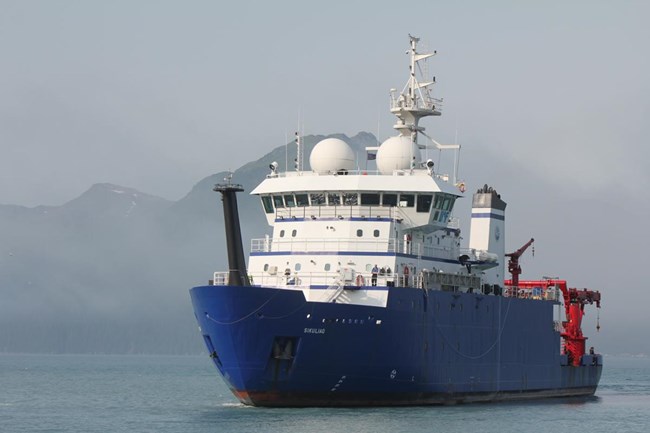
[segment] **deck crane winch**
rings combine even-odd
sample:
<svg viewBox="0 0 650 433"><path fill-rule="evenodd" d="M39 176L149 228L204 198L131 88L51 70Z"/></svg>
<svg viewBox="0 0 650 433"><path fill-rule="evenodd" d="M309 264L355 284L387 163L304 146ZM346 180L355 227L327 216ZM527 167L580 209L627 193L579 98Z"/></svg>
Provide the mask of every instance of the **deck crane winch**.
<svg viewBox="0 0 650 433"><path fill-rule="evenodd" d="M584 308L586 304L594 304L600 309L601 295L599 291L585 289L567 288L567 281L554 278L546 278L542 280L530 280L520 281L519 276L522 271L518 261L521 256L533 243L535 239L531 238L527 243L513 253L504 254L509 258L508 270L511 274L511 279L505 281L505 285L512 287L514 295L518 297L520 292L525 292L529 290L540 290L545 299L555 299L550 290L557 289L561 291L564 303L566 320L562 322L562 329L560 334L563 339L563 351L568 357L569 365L580 366L582 357L585 353L585 342L587 338L583 334L581 328L582 319L584 315Z"/></svg>
<svg viewBox="0 0 650 433"><path fill-rule="evenodd" d="M531 238L528 242L516 251L511 253L505 254L506 257L509 257L508 266L508 270L511 274L512 278L511 278L513 286L518 286L519 278L520 273L521 275L521 268L519 264L519 259L528 248L528 247L534 243L534 238ZM533 254L534 256L534 249Z"/></svg>

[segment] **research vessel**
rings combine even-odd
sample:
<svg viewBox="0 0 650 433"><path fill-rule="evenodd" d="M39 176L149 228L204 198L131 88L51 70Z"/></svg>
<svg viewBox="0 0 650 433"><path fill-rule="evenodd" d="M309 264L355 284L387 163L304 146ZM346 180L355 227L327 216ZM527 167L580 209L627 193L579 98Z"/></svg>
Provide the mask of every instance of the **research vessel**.
<svg viewBox="0 0 650 433"><path fill-rule="evenodd" d="M505 251L505 200L488 184L473 190L469 243L462 247L459 221L453 212L456 201L465 196L465 184L456 178L456 163L451 174L444 174L428 156L431 151L459 152L457 144L444 145L427 135L419 120L441 114L442 100L431 95L435 79L423 77L424 63L435 54L418 52L418 38L410 37L409 77L402 91L391 90L390 110L396 117L396 135L366 150L366 158L375 161L376 169L360 169L354 150L343 140L329 137L317 143L309 155L310 169L303 168L304 148L297 134L295 170L280 171L277 162L270 163L268 176L253 190L273 232L261 239L252 239L248 265L245 260L236 197L243 188L229 181L215 186L223 201L229 270L214 273L209 284L190 289L193 307L208 354L230 390L243 404L258 406L376 406L443 404L594 395L602 372L602 356L587 346L580 326L586 305L601 306L599 291L570 288L564 280L549 277L534 281L520 280L519 258L533 242L533 238L511 254Z"/></svg>

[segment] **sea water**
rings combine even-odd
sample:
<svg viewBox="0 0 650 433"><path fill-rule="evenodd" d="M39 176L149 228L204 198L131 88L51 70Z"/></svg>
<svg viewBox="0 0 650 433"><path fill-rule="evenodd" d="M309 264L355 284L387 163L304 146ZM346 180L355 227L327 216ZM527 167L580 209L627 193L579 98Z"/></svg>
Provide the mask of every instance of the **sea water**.
<svg viewBox="0 0 650 433"><path fill-rule="evenodd" d="M75 355L0 355L0 433L25 432L235 432L239 433L294 432L350 432L354 433L407 432L518 432L650 432L650 358L618 357L605 357L605 367L596 397L578 400L556 399L522 403L472 404L453 406L395 408L334 408L276 409L246 407L238 403L219 377L208 356L138 356Z"/></svg>

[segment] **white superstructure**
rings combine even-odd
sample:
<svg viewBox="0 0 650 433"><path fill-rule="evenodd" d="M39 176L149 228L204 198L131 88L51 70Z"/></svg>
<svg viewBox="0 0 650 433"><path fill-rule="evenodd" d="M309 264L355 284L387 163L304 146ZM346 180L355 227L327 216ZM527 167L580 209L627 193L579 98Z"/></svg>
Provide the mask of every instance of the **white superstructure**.
<svg viewBox="0 0 650 433"><path fill-rule="evenodd" d="M464 194L455 183L455 172L452 177L438 173L432 160L422 161L421 148L458 149L456 145L441 145L425 134L418 121L423 117L440 115L441 100L432 97L430 88L436 81L418 78L419 65L434 54L417 53L418 38L411 37L409 80L401 93L391 90L391 110L398 118L395 128L400 134L386 139L379 147L367 149L376 153L377 172L353 170L359 166L351 147L340 139L328 138L318 143L309 157L311 171L302 170L302 164L296 164L296 171L278 172L277 163L271 164L271 171L265 180L250 193L260 197L272 234L264 238L252 240L248 270L252 284L302 290L309 301L352 303L385 306L389 286L411 286L457 290L483 290L484 270L503 264L503 250L496 255L489 251L491 244L484 242L485 247L461 251L458 223L452 214L455 201ZM418 135L423 135L431 141L425 145L418 142ZM215 273L215 284L220 276Z"/></svg>

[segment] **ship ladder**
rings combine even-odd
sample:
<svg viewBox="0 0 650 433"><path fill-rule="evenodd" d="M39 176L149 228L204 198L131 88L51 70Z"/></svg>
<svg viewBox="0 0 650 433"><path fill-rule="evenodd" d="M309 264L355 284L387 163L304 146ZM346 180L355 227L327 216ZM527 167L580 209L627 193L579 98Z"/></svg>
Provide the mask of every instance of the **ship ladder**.
<svg viewBox="0 0 650 433"><path fill-rule="evenodd" d="M344 290L344 285L335 285L328 287L328 291L331 289L336 289L332 295L326 300L326 303L330 303L335 302L337 298L341 295Z"/></svg>

